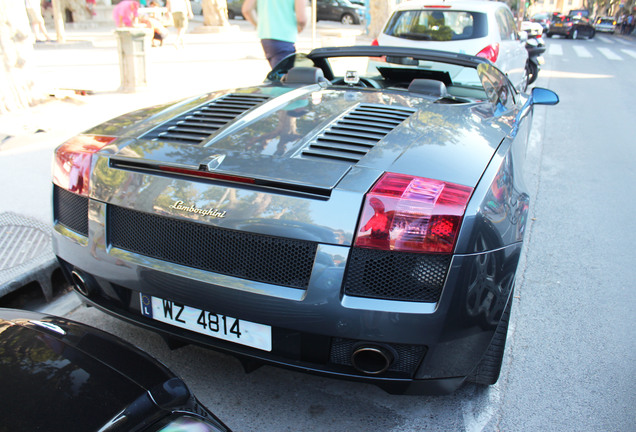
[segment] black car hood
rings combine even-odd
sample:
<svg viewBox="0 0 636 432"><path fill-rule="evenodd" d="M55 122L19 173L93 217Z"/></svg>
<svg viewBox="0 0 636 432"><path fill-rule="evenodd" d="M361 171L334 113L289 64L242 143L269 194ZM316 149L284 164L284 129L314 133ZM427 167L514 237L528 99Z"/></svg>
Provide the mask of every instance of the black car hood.
<svg viewBox="0 0 636 432"><path fill-rule="evenodd" d="M5 395L0 410L2 425L0 429L10 431L53 430L98 430L134 401L145 394L148 389L173 377L168 371L142 355L137 355L109 335L92 329L88 331L84 326L59 319L22 311L16 312L0 308L0 380Z"/></svg>

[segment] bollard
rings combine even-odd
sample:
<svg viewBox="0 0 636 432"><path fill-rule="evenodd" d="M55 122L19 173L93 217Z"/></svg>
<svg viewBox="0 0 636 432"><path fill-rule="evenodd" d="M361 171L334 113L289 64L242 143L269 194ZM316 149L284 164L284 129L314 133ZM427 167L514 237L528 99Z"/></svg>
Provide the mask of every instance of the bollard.
<svg viewBox="0 0 636 432"><path fill-rule="evenodd" d="M148 52L151 46L152 30L145 28L118 28L115 32L117 40L121 85L118 91L129 93L135 92L140 89L148 87Z"/></svg>

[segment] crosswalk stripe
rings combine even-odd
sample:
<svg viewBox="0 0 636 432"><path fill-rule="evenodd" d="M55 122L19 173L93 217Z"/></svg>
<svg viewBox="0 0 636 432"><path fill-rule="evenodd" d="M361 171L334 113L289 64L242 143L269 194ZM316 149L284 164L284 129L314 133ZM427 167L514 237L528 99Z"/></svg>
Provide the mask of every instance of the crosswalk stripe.
<svg viewBox="0 0 636 432"><path fill-rule="evenodd" d="M579 57L586 58L592 58L592 54L585 48L581 46L573 46L573 48L576 53Z"/></svg>
<svg viewBox="0 0 636 432"><path fill-rule="evenodd" d="M620 38L616 38L615 40L620 43L626 45L632 45L632 43L627 41Z"/></svg>
<svg viewBox="0 0 636 432"><path fill-rule="evenodd" d="M636 51L631 50L627 49L621 49L621 53L622 52L634 58L636 58Z"/></svg>
<svg viewBox="0 0 636 432"><path fill-rule="evenodd" d="M561 45L559 44L550 44L548 48L548 54L551 55L557 55L559 56L563 55L563 50Z"/></svg>
<svg viewBox="0 0 636 432"><path fill-rule="evenodd" d="M609 49L607 48L598 48L598 49L607 59L612 60L622 60L622 58Z"/></svg>
<svg viewBox="0 0 636 432"><path fill-rule="evenodd" d="M604 36L598 36L598 35L595 37L605 43L613 44L614 42L614 40Z"/></svg>

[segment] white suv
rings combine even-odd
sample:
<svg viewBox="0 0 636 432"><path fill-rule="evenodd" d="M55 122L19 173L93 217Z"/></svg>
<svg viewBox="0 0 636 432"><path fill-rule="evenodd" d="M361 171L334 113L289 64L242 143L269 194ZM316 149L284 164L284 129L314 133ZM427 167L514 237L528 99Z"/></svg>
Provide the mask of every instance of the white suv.
<svg viewBox="0 0 636 432"><path fill-rule="evenodd" d="M526 33L517 31L513 14L505 3L490 1L475 0L453 1L415 0L401 3L392 14L374 44L389 46L400 46L415 47L477 55L488 59L508 76L517 89L525 91L527 84L526 66L528 55L525 47Z"/></svg>

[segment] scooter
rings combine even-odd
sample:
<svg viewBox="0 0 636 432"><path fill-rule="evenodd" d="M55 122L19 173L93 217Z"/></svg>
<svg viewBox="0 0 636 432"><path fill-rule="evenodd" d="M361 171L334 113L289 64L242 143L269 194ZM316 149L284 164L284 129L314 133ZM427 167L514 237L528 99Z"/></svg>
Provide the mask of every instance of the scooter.
<svg viewBox="0 0 636 432"><path fill-rule="evenodd" d="M528 59L526 67L528 78L528 84L532 84L537 80L540 67L545 61L542 55L546 50L545 42L540 35L536 37L528 38L525 46L528 53Z"/></svg>

